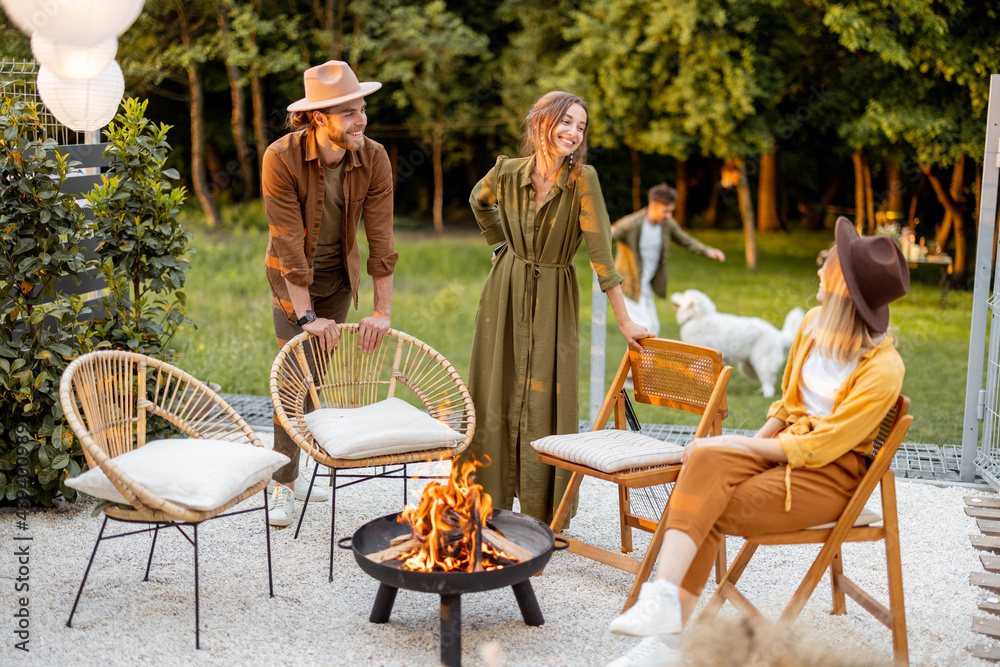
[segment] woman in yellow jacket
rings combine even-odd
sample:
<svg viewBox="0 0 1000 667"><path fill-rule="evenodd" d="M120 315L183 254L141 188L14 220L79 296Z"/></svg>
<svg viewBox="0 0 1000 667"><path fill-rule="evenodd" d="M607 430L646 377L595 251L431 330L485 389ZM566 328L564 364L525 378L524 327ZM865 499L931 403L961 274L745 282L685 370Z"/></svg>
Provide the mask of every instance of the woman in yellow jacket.
<svg viewBox="0 0 1000 667"><path fill-rule="evenodd" d="M899 248L887 236L860 237L846 217L837 220L835 245L819 271L820 283L817 298L822 304L807 314L793 345L783 378L783 396L770 407L766 423L753 437L729 435L696 439L685 448L683 469L673 492L656 579L644 585L636 604L611 622L611 632L647 638L608 667L675 665L684 663L679 649L682 626L691 614L710 573L722 534L748 535L791 531L838 519L866 470L866 462L880 423L901 391L905 367L887 331L889 319L888 304L909 291L909 272Z"/></svg>

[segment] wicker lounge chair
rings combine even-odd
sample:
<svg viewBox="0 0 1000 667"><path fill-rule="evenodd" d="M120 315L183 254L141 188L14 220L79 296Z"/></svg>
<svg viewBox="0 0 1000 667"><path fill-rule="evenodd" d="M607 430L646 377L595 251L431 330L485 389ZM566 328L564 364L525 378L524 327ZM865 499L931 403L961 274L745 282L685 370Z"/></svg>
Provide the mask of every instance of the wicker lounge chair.
<svg viewBox="0 0 1000 667"><path fill-rule="evenodd" d="M299 446L316 464L295 534L297 538L316 477L332 477L331 538L329 579L333 578L333 550L335 545L336 493L338 489L373 478L403 479L403 505L406 501L406 465L410 463L453 459L466 449L475 432L475 410L466 385L450 363L430 346L407 334L393 330L386 333L380 346L368 354L358 348L358 324L340 324L341 334L337 347L327 355L321 351L318 339L305 332L288 341L275 358L270 375L270 391L278 422ZM304 416L316 406L326 408L359 408L393 397L421 404L430 415L465 436L457 446L360 458L335 458L319 445L306 425ZM330 472L321 474L319 466L325 466Z"/></svg>
<svg viewBox="0 0 1000 667"><path fill-rule="evenodd" d="M71 363L61 377L60 398L67 422L81 442L90 469L100 469L127 504L111 504L104 508L104 519L67 623L70 627L85 584L101 541L152 531L153 537L144 582L148 580L159 530L177 529L194 546L196 647L200 649L200 605L198 585L198 525L204 521L254 511L264 510L269 592L274 597L271 561L270 533L267 521L267 498L265 489L270 479L269 475L207 510L196 510L165 498L122 470L120 456L146 446L148 427L173 428L194 439L223 441L224 448L235 442L247 448L262 447L260 440L239 415L208 386L170 364L144 355L123 351L102 350L83 355ZM104 535L109 521L145 525L142 529L111 535ZM261 493L263 506L223 513L256 493Z"/></svg>

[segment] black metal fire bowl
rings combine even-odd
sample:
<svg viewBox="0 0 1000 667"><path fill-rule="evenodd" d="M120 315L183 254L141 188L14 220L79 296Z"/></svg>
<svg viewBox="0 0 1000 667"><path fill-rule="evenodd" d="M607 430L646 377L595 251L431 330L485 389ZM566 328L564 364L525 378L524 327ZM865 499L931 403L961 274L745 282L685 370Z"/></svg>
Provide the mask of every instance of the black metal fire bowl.
<svg viewBox="0 0 1000 667"><path fill-rule="evenodd" d="M547 525L533 517L505 510L494 510L488 521L508 538L533 554L533 558L495 570L480 572L415 572L402 569L395 563L377 563L366 556L388 548L392 539L410 532L410 527L398 521L399 514L388 515L369 522L357 529L351 538L339 540L340 547L353 550L356 561L365 572L381 583L369 619L375 623L388 623L398 588L436 594L441 596L441 662L448 667L461 666L461 597L462 593L479 592L511 586L525 623L532 626L543 625L544 619L530 583L530 577L544 569L554 549L564 549L569 544L560 538L561 545L556 548L554 534Z"/></svg>

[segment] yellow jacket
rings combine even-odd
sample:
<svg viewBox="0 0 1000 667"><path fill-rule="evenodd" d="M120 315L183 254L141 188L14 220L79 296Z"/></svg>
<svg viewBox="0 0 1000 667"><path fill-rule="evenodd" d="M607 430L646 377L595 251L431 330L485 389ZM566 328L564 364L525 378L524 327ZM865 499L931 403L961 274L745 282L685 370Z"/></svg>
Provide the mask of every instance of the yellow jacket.
<svg viewBox="0 0 1000 667"><path fill-rule="evenodd" d="M814 344L809 331L819 311L818 306L807 313L791 348L782 383L782 397L771 405L767 415L782 420L787 426L777 435L787 456L789 469L802 467L817 468L830 464L849 451L854 451L864 456L869 456L881 422L901 392L905 368L890 336L886 336L876 347L862 355L855 369L842 384L835 398L831 414L826 416L811 416L805 411L799 389L800 371ZM786 498L786 510L790 505L790 498Z"/></svg>

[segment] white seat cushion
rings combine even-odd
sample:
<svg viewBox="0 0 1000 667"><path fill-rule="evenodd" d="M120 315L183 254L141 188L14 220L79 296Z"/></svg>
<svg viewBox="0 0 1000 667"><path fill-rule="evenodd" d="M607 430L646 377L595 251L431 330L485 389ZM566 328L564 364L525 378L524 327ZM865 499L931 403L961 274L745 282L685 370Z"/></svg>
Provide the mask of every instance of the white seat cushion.
<svg viewBox="0 0 1000 667"><path fill-rule="evenodd" d="M864 507L852 526L857 527L867 526L882 520L882 517L877 513ZM833 528L837 522L829 522L827 523L811 526L807 529L811 530L828 529Z"/></svg>
<svg viewBox="0 0 1000 667"><path fill-rule="evenodd" d="M218 508L247 489L270 477L271 473L289 462L289 458L283 454L261 447L226 441L203 439L179 438L151 441L144 446L113 458L115 465L124 473L159 497L196 511L209 511ZM129 505L100 468L94 468L66 481L68 486L96 497Z"/></svg>
<svg viewBox="0 0 1000 667"><path fill-rule="evenodd" d="M621 430L611 429L573 434L547 436L531 443L536 450L575 463L587 466L606 473L612 473L624 470L681 462L684 446L659 440L643 434Z"/></svg>
<svg viewBox="0 0 1000 667"><path fill-rule="evenodd" d="M456 446L465 439L464 435L419 409L398 398L391 398L358 408L324 408L306 414L303 419L317 444L332 457L350 460L443 448Z"/></svg>

